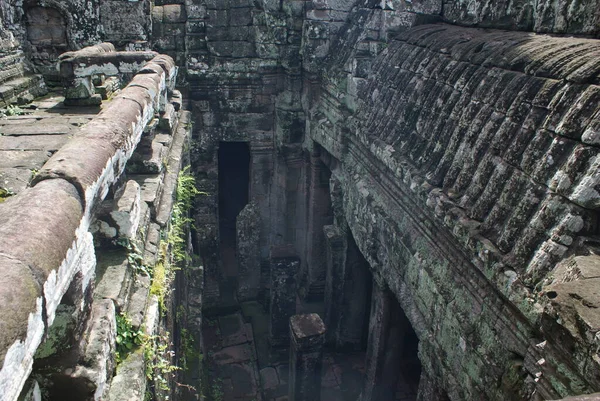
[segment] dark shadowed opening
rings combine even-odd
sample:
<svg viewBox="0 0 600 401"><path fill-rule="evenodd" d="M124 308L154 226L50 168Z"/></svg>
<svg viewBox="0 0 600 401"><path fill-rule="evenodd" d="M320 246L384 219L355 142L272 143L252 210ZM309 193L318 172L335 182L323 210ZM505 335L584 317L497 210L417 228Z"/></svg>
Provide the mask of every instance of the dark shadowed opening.
<svg viewBox="0 0 600 401"><path fill-rule="evenodd" d="M368 263L359 249L351 233L348 233L348 243L346 255L346 262L347 266L346 275L346 284L348 287L342 310L343 322L343 326L347 329L341 335L339 346L345 349L352 349L358 351L366 351L368 338L370 307L371 309L372 276Z"/></svg>
<svg viewBox="0 0 600 401"><path fill-rule="evenodd" d="M418 338L398 301L393 297L392 303L390 309L390 319L389 328L386 341L386 350L382 373L383 397L383 401L404 400L408 401L416 398L421 372L421 366L418 356Z"/></svg>
<svg viewBox="0 0 600 401"><path fill-rule="evenodd" d="M236 217L248 203L250 155L248 143L244 142L221 142L219 146L218 159L219 185L219 224L221 252L224 272L227 277L234 278L237 274L237 265L235 259L236 227Z"/></svg>

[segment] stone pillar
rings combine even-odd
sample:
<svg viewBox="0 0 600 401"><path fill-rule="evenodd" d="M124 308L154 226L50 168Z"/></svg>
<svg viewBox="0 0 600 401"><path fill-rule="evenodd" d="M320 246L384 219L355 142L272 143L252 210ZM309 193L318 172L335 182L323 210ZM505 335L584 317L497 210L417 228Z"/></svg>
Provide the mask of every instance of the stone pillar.
<svg viewBox="0 0 600 401"><path fill-rule="evenodd" d="M450 400L446 393L431 377L426 371L422 371L420 379L417 397L417 401L450 401Z"/></svg>
<svg viewBox="0 0 600 401"><path fill-rule="evenodd" d="M290 346L289 389L289 401L320 401L322 360L322 349L325 339L326 327L318 314L293 315L289 321L291 341Z"/></svg>
<svg viewBox="0 0 600 401"><path fill-rule="evenodd" d="M337 340L343 308L345 276L345 263L346 245L345 236L337 226L333 225L328 225L323 228L325 237L325 242L327 266L325 293L325 323L327 327L327 339L328 343L335 343Z"/></svg>
<svg viewBox="0 0 600 401"><path fill-rule="evenodd" d="M308 294L309 298L317 298L324 293L326 274L326 269L325 242L323 230L323 226L331 223L331 203L329 191L329 180L331 175L328 169L320 159L320 152L316 148L310 156L309 173L309 188L307 237L306 249L308 273Z"/></svg>
<svg viewBox="0 0 600 401"><path fill-rule="evenodd" d="M386 338L387 338L390 321L390 309L392 301L392 296L389 290L382 288L374 281L373 286L370 318L369 327L369 334L366 359L366 372L365 385L362 393L360 397L360 401L382 401L381 388L382 375L385 362Z"/></svg>
<svg viewBox="0 0 600 401"><path fill-rule="evenodd" d="M250 202L239 214L236 220L236 253L238 261L238 278L237 299L241 302L257 298L260 290L261 278L260 253L260 218L257 206L254 202Z"/></svg>
<svg viewBox="0 0 600 401"><path fill-rule="evenodd" d="M260 227L258 228L259 254L261 259L266 260L269 256L269 234L271 230L271 204L269 198L272 186L274 185L274 150L272 141L254 141L249 142L251 159L250 166L249 199L256 204L256 209L259 216L259 221Z"/></svg>
<svg viewBox="0 0 600 401"><path fill-rule="evenodd" d="M287 344L289 336L289 318L296 313L296 282L295 275L300 265L300 261L296 254L295 249L290 245L274 246L271 248L270 265L271 273L270 316L270 337L271 345L275 346L279 346Z"/></svg>

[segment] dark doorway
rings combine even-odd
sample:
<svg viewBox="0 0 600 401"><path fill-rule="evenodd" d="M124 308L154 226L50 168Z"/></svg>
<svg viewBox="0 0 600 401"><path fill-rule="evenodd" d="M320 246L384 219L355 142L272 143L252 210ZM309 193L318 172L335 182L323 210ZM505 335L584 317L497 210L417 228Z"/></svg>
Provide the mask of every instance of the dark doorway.
<svg viewBox="0 0 600 401"><path fill-rule="evenodd" d="M340 335L338 342L338 349L342 349L366 352L368 338L370 309L371 307L372 275L370 271L369 265L360 251L351 233L348 233L347 240L346 265L346 273L345 284L347 287L345 291L344 302L342 310L342 319Z"/></svg>
<svg viewBox="0 0 600 401"><path fill-rule="evenodd" d="M421 366L418 356L418 338L398 301L393 297L390 309L390 316L389 327L386 340L386 349L382 372L383 399L391 401L396 400L409 400L416 399L421 372Z"/></svg>
<svg viewBox="0 0 600 401"><path fill-rule="evenodd" d="M237 263L235 259L236 229L236 217L248 203L249 197L249 178L250 156L248 142L221 142L219 146L218 159L219 191L219 216L220 246L224 273L229 278L235 278L237 274Z"/></svg>

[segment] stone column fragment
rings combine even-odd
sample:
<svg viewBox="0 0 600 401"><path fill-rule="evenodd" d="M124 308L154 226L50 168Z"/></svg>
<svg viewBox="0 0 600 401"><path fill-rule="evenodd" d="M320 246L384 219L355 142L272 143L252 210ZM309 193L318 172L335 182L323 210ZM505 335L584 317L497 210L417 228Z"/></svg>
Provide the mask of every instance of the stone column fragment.
<svg viewBox="0 0 600 401"><path fill-rule="evenodd" d="M270 307L270 337L271 345L275 346L279 346L287 344L289 333L289 318L296 313L296 280L295 275L300 266L300 261L296 254L295 249L290 245L284 245L271 247L270 266L270 280L271 284Z"/></svg>
<svg viewBox="0 0 600 401"><path fill-rule="evenodd" d="M289 401L320 401L322 360L322 349L325 339L326 327L318 314L306 314L292 316L289 321L291 341L290 346L289 395Z"/></svg>
<svg viewBox="0 0 600 401"><path fill-rule="evenodd" d="M329 225L324 227L326 251L327 255L327 270L325 292L325 322L328 328L328 342L336 343L339 332L340 320L342 314L344 288L345 280L345 263L346 245L344 236L336 225Z"/></svg>
<svg viewBox="0 0 600 401"><path fill-rule="evenodd" d="M373 286L371 309L369 325L369 334L366 359L366 372L365 385L359 401L377 401L381 400L381 384L384 365L386 346L386 339L390 323L390 308L392 299L389 291L383 288L374 281Z"/></svg>
<svg viewBox="0 0 600 401"><path fill-rule="evenodd" d="M236 251L238 262L238 280L237 297L240 302L257 298L260 290L261 277L260 256L260 217L258 211L257 205L249 202L236 218L236 230L237 236L236 247Z"/></svg>
<svg viewBox="0 0 600 401"><path fill-rule="evenodd" d="M323 227L331 223L331 203L329 189L329 181L331 174L328 169L320 159L318 150L311 155L309 167L309 180L310 184L308 196L308 219L306 251L306 257L308 269L308 298L317 299L324 294L326 275L326 260L325 235L323 231Z"/></svg>

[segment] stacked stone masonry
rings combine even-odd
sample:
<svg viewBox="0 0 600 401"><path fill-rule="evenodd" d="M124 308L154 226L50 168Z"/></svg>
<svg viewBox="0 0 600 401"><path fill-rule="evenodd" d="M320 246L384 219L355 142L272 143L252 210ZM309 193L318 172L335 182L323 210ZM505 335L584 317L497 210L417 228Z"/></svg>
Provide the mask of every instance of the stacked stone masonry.
<svg viewBox="0 0 600 401"><path fill-rule="evenodd" d="M0 342L5 360L0 379L8 401L16 398L22 387L34 400L43 384L26 383L34 353L55 319L59 328L73 301L85 298L90 336L98 339L88 352L106 362L70 372L70 378L98 376L93 388L99 398L140 400L145 396L144 355L132 355L111 382L114 318L124 309L149 334L170 328L176 348L194 341L199 352L225 375L225 398L281 400L298 385L318 387L308 371L288 372L294 359L321 371L321 351L359 350L364 353L357 400L380 400L390 359L399 353L390 333L415 331L421 379L410 400L515 400L596 399L600 388L598 291L600 179L600 5L599 1L351 0L162 0L152 1L85 0L38 1L0 0L0 106L28 102L59 82L67 85L67 103L89 106L111 98L68 142L10 155L21 163L11 171L23 184L23 170L36 169L30 186L0 205L0 303L18 305L2 317ZM135 280L121 251L94 254L93 240L111 244L120 235L145 243L141 252L151 264L160 256L161 237L169 226L173 196L189 130L190 169L203 196L195 198L192 232L187 239L191 269L178 277L174 289L178 323L159 317L157 300L148 298L148 278ZM249 154L247 203L234 219L233 239L223 229L222 163L234 163L223 151L230 142L244 143ZM304 361L291 322L320 301L318 343ZM178 377L184 385L214 384L198 358ZM259 332L245 313L252 302L267 304L267 327ZM266 341L274 355L290 343L287 362L268 365L259 351ZM0 124L1 139L12 146L22 133L12 124ZM233 388L239 366L251 380L250 388ZM202 321L228 327L234 319L240 332L222 333ZM331 373L323 363L323 388L331 382ZM95 296L72 295L74 286ZM180 400L195 399L179 387ZM132 82L119 93L118 79ZM188 100L190 113L178 110ZM206 315L226 313L209 321Z"/></svg>
<svg viewBox="0 0 600 401"><path fill-rule="evenodd" d="M144 329L149 339L158 332L158 302L150 296L149 278L132 272L131 257L124 251L102 249L102 241L141 242L147 265L159 257L160 231L168 229L178 175L184 162L184 147L189 131L189 113L178 111L181 104L180 94L174 91L177 69L169 56L156 55L131 73L137 73L130 83L99 109L83 109L84 113L99 113L88 121L80 117L71 136L33 175L28 188L13 187L15 194L0 205L2 270L1 303L7 307L0 326L2 366L0 373L0 400L16 400L19 396L38 400L40 392L56 391L60 379L71 381L72 396L91 394L92 399L127 399L120 384L124 370L126 379L137 378L136 386L126 385L129 392L143 398L147 388L143 353L138 352L122 363L118 375L113 378L116 327L115 318L121 312L131 317L134 329ZM77 115L77 109L68 109L52 98L35 104L43 113L14 117L24 122L43 120L46 107L59 108L65 123ZM30 146L39 138L37 147L48 137L48 127L41 124L29 126L30 140L21 142ZM13 135L22 135L13 130L17 125L10 124L0 127L2 143ZM69 57L80 58L97 52L98 48L88 48ZM9 178L13 167L4 162L0 174ZM127 161L145 160L144 168L131 168ZM132 56L115 52L112 59L127 58ZM148 154L143 146L148 140L152 145ZM53 388L46 388L48 379L56 381ZM29 377L35 361L34 380ZM109 68L106 59L101 68ZM126 175L131 179L123 184Z"/></svg>

